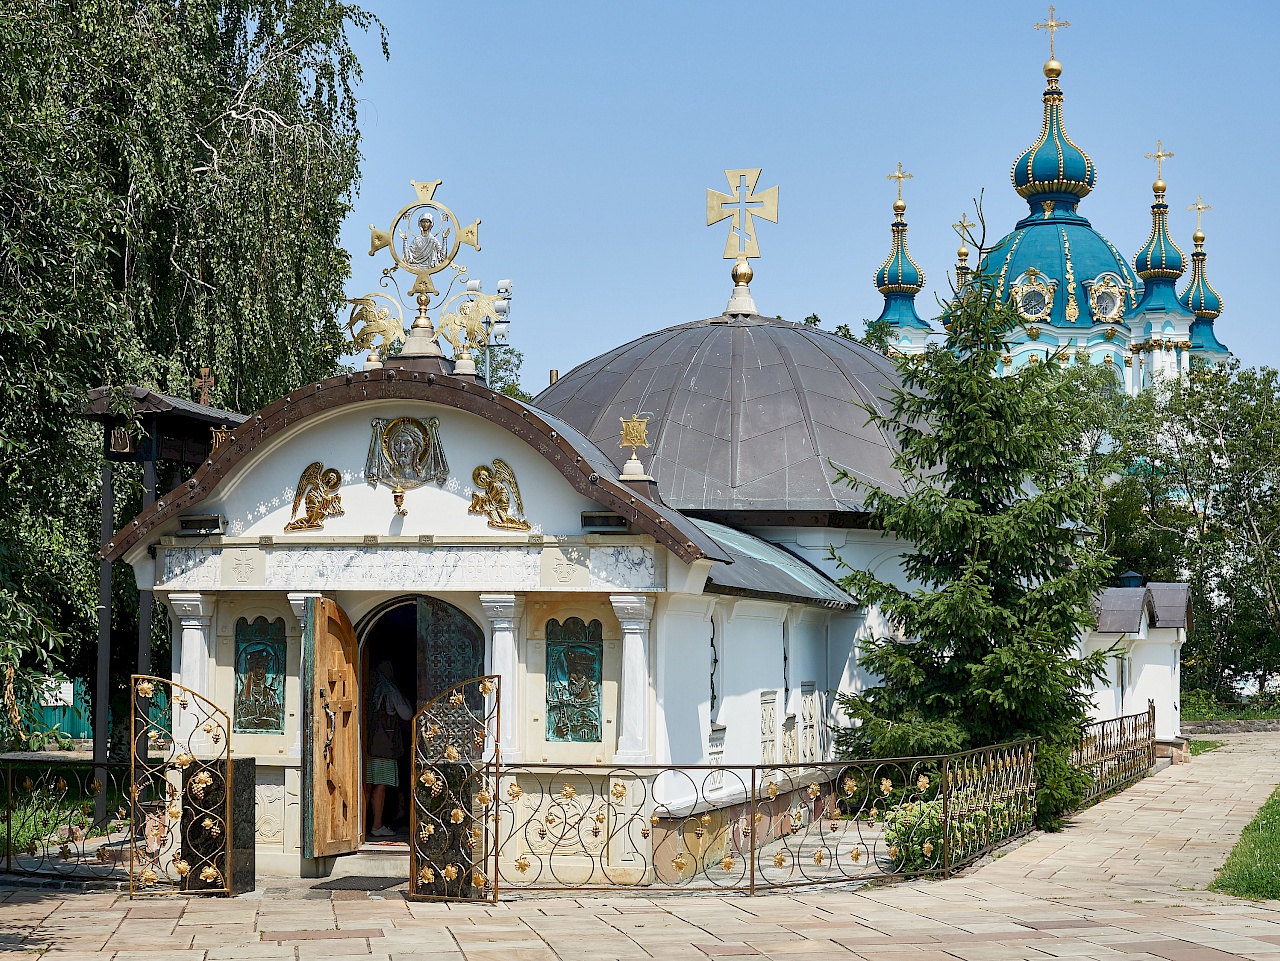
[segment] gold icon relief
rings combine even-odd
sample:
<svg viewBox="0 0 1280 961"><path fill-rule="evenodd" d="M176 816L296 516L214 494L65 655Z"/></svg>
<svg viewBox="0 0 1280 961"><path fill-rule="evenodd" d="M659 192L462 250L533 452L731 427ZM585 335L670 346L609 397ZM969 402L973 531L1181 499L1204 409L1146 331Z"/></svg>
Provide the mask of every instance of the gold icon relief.
<svg viewBox="0 0 1280 961"><path fill-rule="evenodd" d="M491 528L502 530L529 531L532 525L522 517L524 510L517 480L510 466L503 459L495 458L490 465L481 464L474 469L472 477L476 488L467 513L485 515Z"/></svg>

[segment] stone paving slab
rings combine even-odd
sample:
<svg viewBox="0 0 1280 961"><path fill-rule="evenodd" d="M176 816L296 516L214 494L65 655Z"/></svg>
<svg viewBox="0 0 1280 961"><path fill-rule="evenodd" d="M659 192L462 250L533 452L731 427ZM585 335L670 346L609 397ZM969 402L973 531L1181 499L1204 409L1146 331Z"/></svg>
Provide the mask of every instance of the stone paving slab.
<svg viewBox="0 0 1280 961"><path fill-rule="evenodd" d="M495 904L408 903L399 888L376 892L315 890L311 881L271 882L253 894L232 900L170 898L131 902L121 894L0 890L0 961L38 956L48 961L417 961L637 961L652 959L760 958L764 961L999 961L1220 961L1227 958L1280 961L1280 902L1246 902L1204 891L1242 829L1280 780L1280 732L1223 736L1228 746L1168 769L1075 817L1061 835L1038 835L959 877L861 889L832 887L757 896L606 894L514 898Z"/></svg>

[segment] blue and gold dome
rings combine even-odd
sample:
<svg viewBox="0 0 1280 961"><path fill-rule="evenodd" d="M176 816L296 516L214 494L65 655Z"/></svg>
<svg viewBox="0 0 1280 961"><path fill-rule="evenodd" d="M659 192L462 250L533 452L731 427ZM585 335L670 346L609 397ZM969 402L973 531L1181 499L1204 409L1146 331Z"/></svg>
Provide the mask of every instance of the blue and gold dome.
<svg viewBox="0 0 1280 961"><path fill-rule="evenodd" d="M1220 296L1207 279L1206 270L1207 255L1204 250L1205 234L1198 228L1192 238L1196 248L1192 256L1192 276L1188 286L1179 298L1179 303L1198 318L1215 319L1222 313L1222 301Z"/></svg>
<svg viewBox="0 0 1280 961"><path fill-rule="evenodd" d="M1043 69L1049 84L1043 96L1044 114L1041 133L1036 141L1013 163L1011 179L1018 194L1032 203L1033 209L1037 201L1061 197L1082 198L1091 192L1096 182L1096 168L1090 157L1069 138L1063 124L1063 93L1058 83L1063 66L1052 58Z"/></svg>
<svg viewBox="0 0 1280 961"><path fill-rule="evenodd" d="M1062 65L1052 58L1043 68L1050 85L1044 95L1045 114L1040 138L1014 163L1013 180L1016 191L1029 202L1030 213L986 255L979 269L996 277L998 296L1010 298L1027 324L1086 329L1096 324L1124 325L1123 315L1137 305L1139 283L1126 259L1078 211L1079 201L1091 191L1096 181L1096 168L1092 160L1068 138L1062 122L1063 95L1058 83Z"/></svg>
<svg viewBox="0 0 1280 961"><path fill-rule="evenodd" d="M907 245L907 225L903 217L907 206L900 196L893 204L895 217L892 226L892 243L890 253L875 274L875 285L885 298L885 304L879 319L897 327L908 327L929 330L929 324L919 316L914 303L915 297L925 285L925 274L911 257Z"/></svg>

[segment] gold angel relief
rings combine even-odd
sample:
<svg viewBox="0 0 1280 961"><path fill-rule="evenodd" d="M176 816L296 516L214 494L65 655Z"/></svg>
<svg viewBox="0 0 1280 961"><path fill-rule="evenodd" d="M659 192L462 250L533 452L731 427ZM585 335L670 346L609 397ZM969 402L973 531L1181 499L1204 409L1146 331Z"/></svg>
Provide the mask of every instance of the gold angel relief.
<svg viewBox="0 0 1280 961"><path fill-rule="evenodd" d="M476 488L467 513L486 515L489 527L501 530L529 531L532 525L521 516L524 511L517 480L510 466L503 459L495 458L490 465L481 464L474 469L472 477Z"/></svg>
<svg viewBox="0 0 1280 961"><path fill-rule="evenodd" d="M299 479L295 495L292 513L293 519L284 528L285 532L322 529L325 518L344 515L339 492L342 481L341 473L333 468L325 468L323 462L317 461L305 468ZM304 516L298 517L299 509L305 506Z"/></svg>

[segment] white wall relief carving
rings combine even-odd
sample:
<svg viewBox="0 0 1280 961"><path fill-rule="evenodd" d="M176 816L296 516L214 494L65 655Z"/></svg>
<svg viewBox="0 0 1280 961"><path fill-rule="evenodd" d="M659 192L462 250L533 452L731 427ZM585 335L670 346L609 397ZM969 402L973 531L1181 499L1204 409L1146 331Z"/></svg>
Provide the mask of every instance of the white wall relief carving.
<svg viewBox="0 0 1280 961"><path fill-rule="evenodd" d="M498 587L518 589L537 589L540 575L540 549L533 547L499 549L462 547L425 550L406 548L353 547L349 548L300 547L267 549L266 586L283 588L346 589L372 588L455 589L492 589Z"/></svg>
<svg viewBox="0 0 1280 961"><path fill-rule="evenodd" d="M171 548L164 551L163 575L160 584L172 588L183 589L216 587L218 583L222 548Z"/></svg>
<svg viewBox="0 0 1280 961"><path fill-rule="evenodd" d="M653 550L647 547L618 545L605 547L593 547L589 556L590 586L594 589L651 590L656 588L655 560Z"/></svg>

